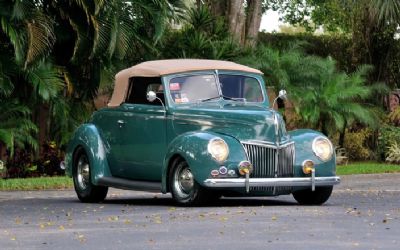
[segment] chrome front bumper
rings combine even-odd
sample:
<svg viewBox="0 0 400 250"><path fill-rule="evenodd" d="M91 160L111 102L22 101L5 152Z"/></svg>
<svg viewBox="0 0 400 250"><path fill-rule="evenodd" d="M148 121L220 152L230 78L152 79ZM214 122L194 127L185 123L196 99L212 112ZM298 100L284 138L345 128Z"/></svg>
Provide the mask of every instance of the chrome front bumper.
<svg viewBox="0 0 400 250"><path fill-rule="evenodd" d="M204 180L204 186L212 188L227 188L246 187L247 185L250 187L305 187L326 186L330 186L335 185L340 183L340 177L336 176L332 176L330 177L306 177L284 178L230 178L208 179Z"/></svg>

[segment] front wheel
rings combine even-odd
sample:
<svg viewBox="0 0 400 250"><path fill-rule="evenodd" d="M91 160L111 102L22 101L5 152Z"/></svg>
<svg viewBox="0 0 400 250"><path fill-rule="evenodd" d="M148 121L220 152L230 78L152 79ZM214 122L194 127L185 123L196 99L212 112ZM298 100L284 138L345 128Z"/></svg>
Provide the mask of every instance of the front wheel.
<svg viewBox="0 0 400 250"><path fill-rule="evenodd" d="M170 188L172 196L178 204L187 206L204 203L206 199L207 194L205 189L198 184L195 180L190 168L186 161L182 159L177 159L174 163L170 172L169 178L170 182Z"/></svg>
<svg viewBox="0 0 400 250"><path fill-rule="evenodd" d="M85 151L81 148L76 152L76 156L74 161L73 176L74 187L78 197L80 201L85 202L100 202L104 200L106 196L108 191L108 187L98 186L92 184L91 180L90 171L91 169L90 162Z"/></svg>
<svg viewBox="0 0 400 250"><path fill-rule="evenodd" d="M329 186L325 187L316 187L314 192L310 189L307 189L294 192L293 195L294 199L300 204L305 205L321 205L326 202L329 198L332 192L333 188L333 186Z"/></svg>

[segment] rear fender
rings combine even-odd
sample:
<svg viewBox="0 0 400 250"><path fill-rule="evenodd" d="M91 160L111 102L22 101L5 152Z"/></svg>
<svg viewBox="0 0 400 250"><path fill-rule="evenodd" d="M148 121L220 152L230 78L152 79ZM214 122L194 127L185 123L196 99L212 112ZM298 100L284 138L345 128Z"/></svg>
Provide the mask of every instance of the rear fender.
<svg viewBox="0 0 400 250"><path fill-rule="evenodd" d="M68 176L72 176L73 172L73 161L75 153L80 147L84 149L89 159L90 164L91 168L90 170L92 183L96 186L99 178L104 177L111 177L111 173L108 164L106 150L102 139L96 126L92 124L83 124L76 130L73 136L68 145L65 159L66 167L66 172Z"/></svg>

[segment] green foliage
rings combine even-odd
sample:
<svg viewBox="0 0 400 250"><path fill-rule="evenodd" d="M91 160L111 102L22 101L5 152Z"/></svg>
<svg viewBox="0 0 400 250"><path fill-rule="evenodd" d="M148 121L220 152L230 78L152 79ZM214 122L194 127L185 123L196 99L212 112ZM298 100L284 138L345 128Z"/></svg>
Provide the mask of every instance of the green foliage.
<svg viewBox="0 0 400 250"><path fill-rule="evenodd" d="M0 1L0 107L2 111L2 118L0 122L0 142L6 145L12 154L15 148L38 151L37 130L45 131L49 139L55 139L59 143L65 144L73 130L81 123L87 119L93 110L92 101L96 96L100 83L112 79L116 71L140 60L156 49L154 45L158 42L169 24L170 20L178 21L183 15L183 2L177 0L131 1L90 1L86 0L44 1L26 0L28 1ZM40 113L48 109L49 116Z"/></svg>
<svg viewBox="0 0 400 250"><path fill-rule="evenodd" d="M373 130L366 128L353 132L347 132L344 142L344 148L345 148L349 158L352 160L364 160L362 161L368 160L375 159L376 156L374 151L372 150L373 146L369 145L369 143L373 136Z"/></svg>
<svg viewBox="0 0 400 250"><path fill-rule="evenodd" d="M393 144L398 143L400 140L400 127L398 127L386 125L387 126L383 126L379 129L378 148L379 155L380 160L385 160L385 159L389 154L389 148L391 148Z"/></svg>
<svg viewBox="0 0 400 250"><path fill-rule="evenodd" d="M387 90L383 84L366 85L366 77L371 68L370 66L365 66L359 67L353 74L348 74L337 70L336 61L329 57L324 59L319 57L305 55L301 50L295 48L290 50L282 51L275 50L267 47L259 47L248 56L240 59L241 62L259 69L264 72L267 84L270 84L280 89L283 88L288 90L289 96L294 103L296 113L300 115L302 121L312 127L319 129L327 135L336 130L342 130L347 126L357 121L370 126L378 126L378 121L377 116L370 105L365 101L374 94L381 93Z"/></svg>
<svg viewBox="0 0 400 250"><path fill-rule="evenodd" d="M387 152L386 161L392 163L400 163L400 146L397 142L393 142L388 148Z"/></svg>
<svg viewBox="0 0 400 250"><path fill-rule="evenodd" d="M396 126L400 126L400 107L397 107L397 108L388 114L388 118L391 124L392 124Z"/></svg>
<svg viewBox="0 0 400 250"><path fill-rule="evenodd" d="M222 19L217 18L213 16L205 5L203 5L199 8L194 8L189 10L186 19L187 21L184 25L181 30L174 31L168 33L162 43L161 54L157 56L164 58L198 58L219 59L232 60L239 56L243 52L239 44L232 39Z"/></svg>
<svg viewBox="0 0 400 250"><path fill-rule="evenodd" d="M309 33L288 34L282 33L259 33L259 44L268 46L269 47L281 51L286 51L293 47L293 44L300 46L306 55L312 55L325 58L329 56L336 60L338 69L347 72L347 73L352 72L357 68L352 61L351 50L353 45L350 37L343 35L322 35L316 36Z"/></svg>

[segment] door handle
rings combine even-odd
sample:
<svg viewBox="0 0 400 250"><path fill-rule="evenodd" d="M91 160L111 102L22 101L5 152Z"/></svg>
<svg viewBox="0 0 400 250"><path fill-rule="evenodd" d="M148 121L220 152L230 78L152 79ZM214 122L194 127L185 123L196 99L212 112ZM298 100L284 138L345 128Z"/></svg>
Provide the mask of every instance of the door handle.
<svg viewBox="0 0 400 250"><path fill-rule="evenodd" d="M121 126L125 124L125 121L123 120L118 120L117 122L120 128L121 127L123 127Z"/></svg>

